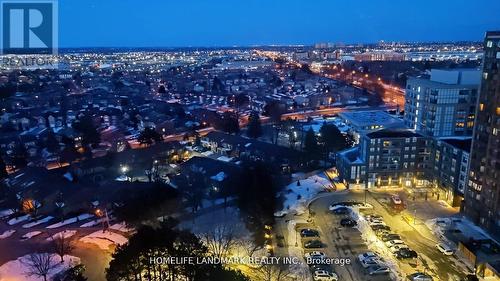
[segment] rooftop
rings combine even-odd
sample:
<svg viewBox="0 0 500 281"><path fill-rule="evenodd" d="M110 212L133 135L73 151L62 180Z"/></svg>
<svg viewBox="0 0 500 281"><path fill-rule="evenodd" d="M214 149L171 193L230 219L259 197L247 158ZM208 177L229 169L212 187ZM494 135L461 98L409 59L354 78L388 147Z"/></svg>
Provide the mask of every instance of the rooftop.
<svg viewBox="0 0 500 281"><path fill-rule="evenodd" d="M470 137L466 138L452 138L440 139L440 140L449 144L461 150L469 152L471 151L472 138Z"/></svg>
<svg viewBox="0 0 500 281"><path fill-rule="evenodd" d="M396 117L384 111L380 110L376 110L372 111L363 111L343 112L338 115L345 119L350 123L356 126L379 125L385 127L400 125L403 125L403 121Z"/></svg>
<svg viewBox="0 0 500 281"><path fill-rule="evenodd" d="M423 136L417 133L412 130L406 129L384 129L382 130L366 134L368 138L404 138L417 137L421 137Z"/></svg>

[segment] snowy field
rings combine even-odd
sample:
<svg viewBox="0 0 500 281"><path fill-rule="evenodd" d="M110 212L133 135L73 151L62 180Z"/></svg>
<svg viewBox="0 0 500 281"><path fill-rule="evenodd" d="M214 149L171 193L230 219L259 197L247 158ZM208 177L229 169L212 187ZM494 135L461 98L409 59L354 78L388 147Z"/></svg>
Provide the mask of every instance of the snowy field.
<svg viewBox="0 0 500 281"><path fill-rule="evenodd" d="M109 231L105 231L99 230L88 235L81 238L80 241L86 243L97 245L100 249L104 250L108 250L111 246L116 245L122 245L127 243L128 239L122 235Z"/></svg>
<svg viewBox="0 0 500 281"><path fill-rule="evenodd" d="M282 194L285 199L283 205L283 209L275 214L276 216L280 216L284 215L288 213L293 213L297 215L301 215L306 211L308 202L318 194L331 186L330 181L326 178L319 175L314 175L310 177L302 180L296 181L288 185L282 193Z"/></svg>
<svg viewBox="0 0 500 281"><path fill-rule="evenodd" d="M29 255L26 255L15 260L7 262L0 267L0 281L38 281L43 279L34 276L29 276L27 273L29 272L29 268L27 264L29 260ZM80 259L78 257L70 256L68 255L64 257L64 262L60 264L60 258L55 254L53 254L51 259L56 267L49 272L48 279L49 281L55 275L68 269L80 263Z"/></svg>

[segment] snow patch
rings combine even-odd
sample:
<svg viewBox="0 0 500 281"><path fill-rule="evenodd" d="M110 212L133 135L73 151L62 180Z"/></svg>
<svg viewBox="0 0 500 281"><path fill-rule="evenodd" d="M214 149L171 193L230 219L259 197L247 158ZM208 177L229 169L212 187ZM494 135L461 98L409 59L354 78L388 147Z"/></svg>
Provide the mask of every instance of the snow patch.
<svg viewBox="0 0 500 281"><path fill-rule="evenodd" d="M61 222L47 226L46 228L49 229L58 228L67 225L75 223L79 221L85 220L90 218L94 216L90 214L82 214L82 215L61 221Z"/></svg>
<svg viewBox="0 0 500 281"><path fill-rule="evenodd" d="M100 249L104 250L108 250L110 246L115 245L122 245L126 243L127 243L128 239L121 235L113 232L107 231L103 232L102 230L99 230L84 237L80 239L81 242L93 244L97 245Z"/></svg>
<svg viewBox="0 0 500 281"><path fill-rule="evenodd" d="M11 280L14 281L38 281L41 279L34 276L28 276L29 269L26 264L29 263L29 255L25 255L15 260L7 262L0 267L0 280L5 281ZM57 274L77 265L80 264L80 259L77 257L68 255L64 256L64 262L60 264L60 258L55 254L51 254L51 258L56 266L49 272L47 280L52 280L52 277Z"/></svg>

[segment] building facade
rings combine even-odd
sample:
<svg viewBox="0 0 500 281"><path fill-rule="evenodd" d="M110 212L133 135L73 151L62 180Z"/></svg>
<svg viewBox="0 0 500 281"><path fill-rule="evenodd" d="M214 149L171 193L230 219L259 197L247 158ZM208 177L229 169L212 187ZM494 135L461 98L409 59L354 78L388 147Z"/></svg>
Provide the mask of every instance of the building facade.
<svg viewBox="0 0 500 281"><path fill-rule="evenodd" d="M466 193L463 209L464 214L475 223L496 234L500 234L500 114L500 76L498 72L500 65L500 31L486 33L484 45L484 52L482 78L478 104L476 114L476 124L473 137L470 163L469 168L469 176L468 189Z"/></svg>
<svg viewBox="0 0 500 281"><path fill-rule="evenodd" d="M480 78L480 74L479 70L473 69L449 70L440 70L432 69L430 78L410 77L408 80L405 93L405 124L410 128L415 130L420 133L433 137L464 136L468 136L472 135L475 115L475 108Z"/></svg>
<svg viewBox="0 0 500 281"><path fill-rule="evenodd" d="M459 207L463 199L467 181L467 170L468 166L471 138L434 138L422 135L408 129L404 130L398 129L387 129L363 135L358 146L337 153L337 169L343 182L351 188L383 188L404 187L409 189L415 196L426 197L431 194L453 206Z"/></svg>

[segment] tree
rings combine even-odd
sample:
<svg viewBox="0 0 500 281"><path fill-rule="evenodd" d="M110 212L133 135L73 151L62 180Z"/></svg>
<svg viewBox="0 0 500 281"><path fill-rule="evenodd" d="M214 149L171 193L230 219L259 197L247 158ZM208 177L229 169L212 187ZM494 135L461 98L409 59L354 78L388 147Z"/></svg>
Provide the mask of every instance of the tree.
<svg viewBox="0 0 500 281"><path fill-rule="evenodd" d="M91 146L97 146L100 142L100 134L97 130L97 126L95 126L93 118L90 115L86 114L74 122L73 122L72 126L74 129L82 134L82 146L86 147Z"/></svg>
<svg viewBox="0 0 500 281"><path fill-rule="evenodd" d="M236 194L237 200L237 204L249 230L252 231L256 244L261 246L265 243L264 234L265 225L274 225L274 214L278 206L277 195L279 189L276 180L271 173L271 169L262 162L250 162L244 163L243 168L242 180Z"/></svg>
<svg viewBox="0 0 500 281"><path fill-rule="evenodd" d="M0 180L1 180L7 177L8 175L6 165L2 157L0 155Z"/></svg>
<svg viewBox="0 0 500 281"><path fill-rule="evenodd" d="M54 133L50 128L49 131L45 140L44 145L48 152L53 153L55 153L59 151L60 147L59 142L56 137Z"/></svg>
<svg viewBox="0 0 500 281"><path fill-rule="evenodd" d="M323 146L323 151L325 155L325 161L327 162L329 158L330 152L335 152L347 148L349 145L345 136L340 132L336 126L329 124L325 122L320 129L321 138Z"/></svg>
<svg viewBox="0 0 500 281"><path fill-rule="evenodd" d="M72 267L63 273L62 276L58 276L54 278L54 281L87 281L87 279L84 275L84 273L86 269L84 265L80 264L73 267Z"/></svg>
<svg viewBox="0 0 500 281"><path fill-rule="evenodd" d="M67 255L71 254L71 253L74 249L73 243L71 238L64 235L64 233L58 233L50 237L51 243L51 247L54 251L60 258L60 262L63 263L64 261L64 256Z"/></svg>
<svg viewBox="0 0 500 281"><path fill-rule="evenodd" d="M28 156L29 158L28 152L25 146L21 143L17 143L13 150L13 153L11 157L11 162L15 169L20 169L26 167L28 163Z"/></svg>
<svg viewBox="0 0 500 281"><path fill-rule="evenodd" d="M316 136L313 129L311 128L310 127L305 136L304 145L304 150L311 158L315 156L319 152L319 148Z"/></svg>
<svg viewBox="0 0 500 281"><path fill-rule="evenodd" d="M178 207L178 200L179 196L177 190L161 182L152 182L149 188L131 189L123 190L119 192L122 196L120 205L115 208L115 216L120 220L124 220L128 225L139 226L148 222L155 222L160 217L164 217L176 211Z"/></svg>
<svg viewBox="0 0 500 281"><path fill-rule="evenodd" d="M222 130L227 133L231 134L235 134L239 132L240 128L239 127L239 121L235 113L227 111L223 113L222 120Z"/></svg>
<svg viewBox="0 0 500 281"><path fill-rule="evenodd" d="M51 270L52 270L58 266L57 262L55 262L51 254L47 253L32 253L26 258L22 261L28 270L25 273L29 276L35 276L39 278L43 278L44 281L47 281L47 277Z"/></svg>
<svg viewBox="0 0 500 281"><path fill-rule="evenodd" d="M155 128L147 127L140 133L140 134L138 138L139 143L144 144L146 144L148 146L154 143L161 142L163 139L162 135L157 132L153 129Z"/></svg>
<svg viewBox="0 0 500 281"><path fill-rule="evenodd" d="M256 275L256 281L281 281L294 280L296 279L291 279L292 276L289 266L282 264L264 264L257 270Z"/></svg>
<svg viewBox="0 0 500 281"><path fill-rule="evenodd" d="M202 235L202 240L208 251L212 256L220 258L228 256L235 246L236 242L234 233L234 229L229 225L224 223L220 223Z"/></svg>
<svg viewBox="0 0 500 281"><path fill-rule="evenodd" d="M168 280L209 281L250 281L240 272L226 269L220 265L214 265L194 263L180 264L172 263L156 262L157 257L192 257L196 259L206 257L210 254L198 237L189 232L176 229L177 222L172 219L168 219L158 227L143 226L138 229L136 234L133 235L125 245L119 246L113 255L106 272L106 279L110 281L121 280L153 280L157 281Z"/></svg>
<svg viewBox="0 0 500 281"><path fill-rule="evenodd" d="M247 136L251 138L257 138L261 136L262 134L262 130L260 118L258 112L254 111L253 110L249 117L247 133Z"/></svg>

